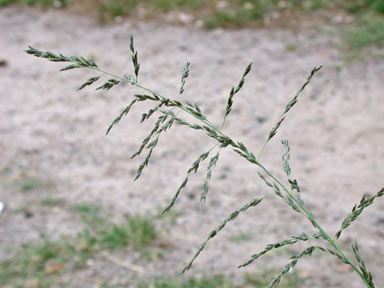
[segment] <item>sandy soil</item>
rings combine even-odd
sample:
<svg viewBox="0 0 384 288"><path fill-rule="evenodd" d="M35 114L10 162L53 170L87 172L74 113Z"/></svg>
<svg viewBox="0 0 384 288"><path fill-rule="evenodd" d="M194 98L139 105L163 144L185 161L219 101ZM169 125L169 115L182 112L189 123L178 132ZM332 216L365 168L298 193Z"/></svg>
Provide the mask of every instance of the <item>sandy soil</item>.
<svg viewBox="0 0 384 288"><path fill-rule="evenodd" d="M224 130L234 138L243 141L256 154L285 105L304 81L312 67L323 64L323 68L306 90L276 137L265 151L262 162L274 173L284 180L281 162L282 147L278 139L287 138L291 144L293 176L301 183L303 199L325 228L332 233L336 232L342 220L362 195L376 193L384 184L383 160L384 156L384 63L383 59L346 64L340 51L340 33L334 28L287 30L204 31L200 29L176 27L154 22L125 21L118 25L100 26L89 19L52 11L42 13L32 10L1 9L0 14L0 58L6 60L6 65L0 66L0 201L6 202L7 208L0 216L0 261L10 257L21 243L38 241L42 232L53 238L76 233L81 227L66 209L41 207L38 202L48 196L63 197L70 203L96 203L119 215L141 213L154 214L168 203L193 161L213 143L201 133L175 127L162 138L149 166L139 181L131 181L142 159L129 159L153 124L137 125L143 110L137 109L106 137L105 132L107 126L128 102L135 90L128 86L119 86L108 92L95 92L90 88L77 93L75 89L94 73L89 71L57 72L61 66L26 55L23 51L27 45L69 55L93 56L101 67L116 73L132 72L129 48L129 35L133 33L140 58L142 84L176 98L180 79L180 67L188 60L192 63L184 97L199 104L212 122L221 123L228 93L250 61L255 63L243 90L236 97L233 111ZM175 208L181 215L172 226L159 223L162 241L169 242L164 258L147 262L130 250L117 254L123 261L143 267L145 272L139 273L97 257L87 268L61 277L72 280L72 287L96 287L105 281L123 287L134 287L139 280L162 275L174 275L179 272L211 230L231 212L253 198L272 193L258 179L255 168L228 149L223 152L212 178L207 204L203 205L198 201L204 179L205 167L192 177ZM204 273L225 273L240 281L245 270L237 270L236 266L269 243L282 240L301 232L312 233L311 225L279 200L273 197L240 217L212 241L196 262L189 275L200 275ZM344 245L350 245L354 239L358 239L368 267L374 273L378 288L384 284L384 202L380 198L343 236ZM319 254L298 264L301 287L362 287L360 280L348 269L331 256ZM261 259L245 271L261 271L267 268L282 269L291 254L283 253ZM11 183L26 176L40 178L45 184L40 189L26 193L14 188ZM231 241L229 236L249 232L252 239L238 243ZM26 207L33 216L16 213ZM298 45L295 51L286 51L289 44ZM295 246L296 252L304 248L305 244Z"/></svg>

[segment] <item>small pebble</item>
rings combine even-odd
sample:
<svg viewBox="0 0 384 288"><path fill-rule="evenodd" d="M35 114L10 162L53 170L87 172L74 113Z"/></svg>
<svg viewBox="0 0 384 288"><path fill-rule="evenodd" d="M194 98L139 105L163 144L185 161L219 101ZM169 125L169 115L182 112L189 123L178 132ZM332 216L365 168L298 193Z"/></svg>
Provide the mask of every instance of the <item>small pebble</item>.
<svg viewBox="0 0 384 288"><path fill-rule="evenodd" d="M5 204L2 202L0 202L0 215L5 209Z"/></svg>
<svg viewBox="0 0 384 288"><path fill-rule="evenodd" d="M4 59L0 59L0 67L4 67L8 66L8 62Z"/></svg>

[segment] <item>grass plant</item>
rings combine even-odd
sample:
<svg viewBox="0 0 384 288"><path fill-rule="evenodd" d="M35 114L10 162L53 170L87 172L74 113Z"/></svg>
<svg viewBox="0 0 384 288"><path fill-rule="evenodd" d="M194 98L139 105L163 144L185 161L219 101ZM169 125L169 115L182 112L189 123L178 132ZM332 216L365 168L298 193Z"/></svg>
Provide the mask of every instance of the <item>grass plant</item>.
<svg viewBox="0 0 384 288"><path fill-rule="evenodd" d="M264 255L281 247L307 242L308 247L291 257L286 265L269 281L268 288L276 287L281 281L303 258L312 256L316 251L328 254L350 267L360 278L364 285L371 288L375 287L373 277L360 254L357 243L353 244L352 248L354 259L340 245L339 239L342 235L343 230L347 229L362 213L368 206L372 205L377 198L384 196L384 188L379 189L377 193L370 197L363 197L341 224L338 232L334 235L334 231L326 231L302 200L299 183L291 176L290 157L290 146L286 139L281 140L283 147L282 166L287 179L280 179L265 166L262 161L262 155L269 142L274 139L292 108L298 103L301 94L322 67L315 67L299 90L288 103L265 139L265 143L257 154L253 152L244 144L228 135L224 130L226 119L231 116L232 107L238 101L236 96L244 85L246 78L252 69L252 64L248 64L238 83L230 90L226 107L223 107L223 120L221 125L217 125L209 120L196 103L190 103L182 100L182 95L190 69L189 62L181 70L181 85L178 98L174 99L165 96L147 87L138 80L140 67L138 54L134 47L133 38L131 38L131 47L134 75L126 74L119 76L101 69L92 59L74 56L68 56L43 51L30 47L26 50L28 54L55 62L59 62L68 64L61 71L83 68L91 70L97 74L86 81L79 89L98 83L97 89L109 90L122 82L126 82L140 89L141 93L132 95L132 100L112 122L107 130L107 134L127 115L133 106L138 106L142 102L153 103L152 108L143 114L141 123L157 115L153 127L140 145L137 151L132 154L132 158L137 157L144 153L142 162L137 171L135 181L141 176L144 169L149 165L150 159L161 138L165 138L166 132L175 125L180 125L186 128L197 130L214 140L216 144L197 157L190 167L186 172L186 176L177 189L168 206L164 209L163 213L169 212L176 203L187 184L190 176L197 172L203 162L210 158L205 183L209 182L210 176L216 165L221 151L225 149L232 150L235 156L245 159L256 169L262 183L269 187L271 192L262 197L251 199L228 215L219 225L212 230L183 270L184 273L191 268L195 260L213 238L240 215L250 209L256 209L261 202L267 202L268 198L276 196L288 205L292 209L306 219L312 226L312 230L275 243L268 244L263 250L250 256L248 261L239 265L239 268L247 266ZM208 185L204 185L201 197L203 203L208 196ZM108 238L108 232L103 232L104 239ZM316 245L310 242L316 239ZM116 239L116 245L121 242Z"/></svg>

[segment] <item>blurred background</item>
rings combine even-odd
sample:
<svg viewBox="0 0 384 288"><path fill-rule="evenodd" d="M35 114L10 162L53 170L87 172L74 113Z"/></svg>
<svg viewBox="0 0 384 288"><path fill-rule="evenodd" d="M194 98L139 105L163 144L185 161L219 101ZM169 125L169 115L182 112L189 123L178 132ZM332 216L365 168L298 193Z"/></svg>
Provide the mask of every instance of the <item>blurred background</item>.
<svg viewBox="0 0 384 288"><path fill-rule="evenodd" d="M182 66L189 60L191 64L182 100L197 103L210 121L220 126L231 87L236 85L249 61L254 64L243 88L235 97L232 111L224 128L225 133L242 142L254 153L258 153L285 106L305 81L314 66L324 65L306 89L263 155L262 163L281 179L285 179L281 158L284 151L279 139L288 139L291 147L291 172L301 187L303 200L326 230L335 234L344 218L363 195L372 196L384 186L384 129L384 0L286 0L231 0L227 1L175 0L0 0L0 287L101 287L186 288L227 287L265 287L290 259L311 244L303 242L271 252L244 269L236 268L268 244L282 241L294 235L314 233L312 226L278 198L272 197L241 215L210 242L187 274L180 273L210 232L232 212L251 200L273 193L258 178L256 168L229 149L224 149L212 174L206 204L199 202L205 180L209 158L191 178L172 211L164 215L160 214L183 181L192 163L214 143L202 133L176 125L162 136L149 164L138 181L132 181L146 154L130 159L154 125L155 117L139 125L142 113L153 107L145 103L139 104L105 137L107 127L140 90L121 83L108 91L94 91L95 86L75 91L87 79L98 75L94 70L78 69L58 73L65 66L27 55L24 51L30 45L44 51L89 57L105 70L120 75L133 72L129 42L133 34L140 64L140 83L171 98L178 97ZM351 246L357 238L364 259L379 288L384 282L384 202L378 198L341 237L340 245L352 254ZM312 257L304 259L284 279L279 287L362 287L361 281L349 267L327 254L315 253Z"/></svg>

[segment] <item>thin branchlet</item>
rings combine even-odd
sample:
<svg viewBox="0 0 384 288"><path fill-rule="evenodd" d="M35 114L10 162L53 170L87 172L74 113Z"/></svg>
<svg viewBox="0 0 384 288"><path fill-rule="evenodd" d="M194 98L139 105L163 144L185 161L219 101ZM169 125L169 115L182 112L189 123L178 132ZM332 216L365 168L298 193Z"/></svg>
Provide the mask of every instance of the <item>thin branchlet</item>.
<svg viewBox="0 0 384 288"><path fill-rule="evenodd" d="M294 97L290 101L285 108L284 112L283 112L281 117L277 124L272 129L268 137L268 141L276 134L277 130L283 121L285 116L294 105L298 102L298 98L301 93L305 88L311 81L316 72L317 72L323 67L321 66L317 67L315 67L311 72L306 81L299 90Z"/></svg>
<svg viewBox="0 0 384 288"><path fill-rule="evenodd" d="M283 139L282 138L281 142L283 145L285 149L285 151L282 157L283 165L284 170L288 178L289 179L290 179L291 173L291 169L289 164L290 156L290 148L287 140Z"/></svg>
<svg viewBox="0 0 384 288"><path fill-rule="evenodd" d="M216 154L215 156L211 158L209 163L208 165L206 177L205 182L203 186L203 190L200 199L203 203L204 201L205 203L208 192L208 183L211 178L213 169L216 165L220 154L221 148Z"/></svg>
<svg viewBox="0 0 384 288"><path fill-rule="evenodd" d="M290 258L292 261L286 265L280 273L268 284L267 288L271 288L276 287L280 282L282 277L287 274L290 270L294 268L298 262L299 261L305 256L306 256L310 257L316 249L324 252L327 250L319 246L312 246L307 248L304 251L297 255Z"/></svg>
<svg viewBox="0 0 384 288"><path fill-rule="evenodd" d="M152 137L156 133L157 133L160 127L165 121L168 117L167 115L162 115L160 116L159 116L153 128L150 132L144 139L138 150L134 153L132 154L131 159L132 159L141 154L141 153L147 144L148 144Z"/></svg>
<svg viewBox="0 0 384 288"><path fill-rule="evenodd" d="M298 183L296 179L292 180L291 177L291 168L289 163L290 157L290 147L288 141L282 138L281 142L283 145L285 149L285 151L282 156L283 166L283 168L288 178L288 180L289 184L290 182L292 194L295 189L298 192L300 192L300 187L299 189ZM297 212L301 213L301 212L296 206L292 198L293 197L288 196L287 201L290 206ZM304 202L301 198L300 194L297 194L295 197L300 206L304 206Z"/></svg>
<svg viewBox="0 0 384 288"><path fill-rule="evenodd" d="M373 282L373 277L372 273L368 271L364 262L364 261L359 253L359 247L356 241L355 244L352 244L352 249L354 253L355 258L358 263L360 270L369 284L371 288L375 288L375 286Z"/></svg>
<svg viewBox="0 0 384 288"><path fill-rule="evenodd" d="M138 60L138 56L137 52L134 47L134 42L133 35L131 35L130 38L130 43L131 57L134 68L134 71L136 78L135 80L137 81L138 80L138 76L140 68L140 65Z"/></svg>
<svg viewBox="0 0 384 288"><path fill-rule="evenodd" d="M148 164L153 152L154 148L157 146L161 133L165 132L172 127L175 119L176 118L170 117L166 122L164 122L167 119L157 121L154 128L151 132L144 140L141 147L140 146L139 151L134 154L131 158L135 157L138 153L140 154L144 146L149 150L144 160L141 164L138 169L137 174L133 181L136 181L141 175L143 170ZM152 141L149 144L148 142L151 138L154 133L156 133L156 138ZM159 123L164 123L160 128L158 128L157 123L161 122ZM159 118L163 116L167 117L163 115L159 117Z"/></svg>
<svg viewBox="0 0 384 288"><path fill-rule="evenodd" d="M180 194L180 193L185 187L188 181L191 174L197 172L199 168L201 162L205 160L209 155L212 150L213 150L215 146L211 148L206 152L202 154L196 159L192 165L188 170L185 178L181 184L171 200L170 204L166 207L162 213L163 214L169 212L170 210L174 205Z"/></svg>
<svg viewBox="0 0 384 288"><path fill-rule="evenodd" d="M95 77L89 78L86 82L81 85L77 90L80 90L86 87L86 86L90 86L91 85L100 79L101 76L97 76Z"/></svg>
<svg viewBox="0 0 384 288"><path fill-rule="evenodd" d="M210 240L217 235L217 233L221 231L226 225L228 222L232 221L236 218L237 218L239 214L243 213L251 207L257 206L264 198L265 197L261 198L257 198L251 201L239 209L231 213L220 225L215 228L217 229L212 230L207 239L202 243L200 247L196 253L185 267L183 270L183 273L189 270L191 267L194 261L202 251L204 249L208 242Z"/></svg>
<svg viewBox="0 0 384 288"><path fill-rule="evenodd" d="M190 62L187 62L182 68L181 84L180 85L179 91L179 95L183 94L184 90L184 86L185 86L186 79L189 75L189 70Z"/></svg>
<svg viewBox="0 0 384 288"><path fill-rule="evenodd" d="M140 122L142 123L146 120L150 118L157 110L163 106L163 103L160 103L157 105L153 108L152 108L147 112L142 114L142 117Z"/></svg>
<svg viewBox="0 0 384 288"><path fill-rule="evenodd" d="M259 177L263 180L266 185L272 188L275 194L281 198L283 198L289 206L291 206L293 210L299 213L303 213L302 209L300 208L304 206L304 204L300 197L298 196L295 197L293 194L288 194L284 196L279 186L274 182L272 183L267 180L265 176L258 172Z"/></svg>
<svg viewBox="0 0 384 288"><path fill-rule="evenodd" d="M342 223L340 230L336 233L336 238L339 238L341 235L343 230L349 227L353 221L355 221L361 214L364 210L364 209L373 204L373 203L376 198L384 196L384 188L381 189L381 190L377 192L374 196L366 198L365 194L360 201L360 203L352 208L352 212L346 217Z"/></svg>
<svg viewBox="0 0 384 288"><path fill-rule="evenodd" d="M245 78L249 72L250 72L252 67L252 63L250 63L246 68L237 86L232 88L230 92L230 94L228 98L227 105L225 110L225 114L221 128L223 128L224 127L227 116L229 115L232 110L233 103L233 99L234 95L238 93L243 86L245 82Z"/></svg>
<svg viewBox="0 0 384 288"><path fill-rule="evenodd" d="M260 252L251 256L251 259L244 263L238 266L238 268L242 268L247 266L265 254L271 251L271 250L280 248L284 246L296 244L297 242L306 241L314 239L318 239L322 238L321 234L319 233L314 234L310 236L311 235L302 234L295 236L293 236L289 239L279 242L271 244L269 244Z"/></svg>
<svg viewBox="0 0 384 288"><path fill-rule="evenodd" d="M278 129L281 125L284 120L286 115L293 106L298 102L298 98L305 88L311 81L313 77L322 67L323 66L319 66L314 68L313 69L304 84L303 84L296 94L289 102L286 106L278 121L277 122L271 130L266 141L265 142L259 154L258 159L260 159L263 152L267 144L276 134Z"/></svg>
<svg viewBox="0 0 384 288"><path fill-rule="evenodd" d="M120 83L121 81L113 79L109 79L109 80L105 82L105 83L100 86L96 88L96 90L105 89L105 90L109 90L114 86Z"/></svg>
<svg viewBox="0 0 384 288"><path fill-rule="evenodd" d="M275 186L270 182L269 182L263 174L258 171L257 172L259 176L264 182L266 185L273 188Z"/></svg>
<svg viewBox="0 0 384 288"><path fill-rule="evenodd" d="M65 62L72 63L76 66L80 66L79 67L75 67L72 65L63 68L61 71L64 71L76 68L84 67L85 68L99 68L96 64L93 59L89 58L74 56L65 56L61 54L57 54L47 51L41 51L33 47L29 46L28 45L28 49L25 52L36 57L44 58L50 61L55 62Z"/></svg>
<svg viewBox="0 0 384 288"><path fill-rule="evenodd" d="M82 66L76 64L72 64L70 65L69 65L59 70L61 72L70 70L78 68L81 68Z"/></svg>
<svg viewBox="0 0 384 288"><path fill-rule="evenodd" d="M349 262L348 264L348 261L345 256L340 253L340 252L333 250L329 248L327 248L327 252L332 255L336 257L340 261L345 264L351 265L350 264Z"/></svg>
<svg viewBox="0 0 384 288"><path fill-rule="evenodd" d="M122 118L122 117L126 116L129 112L132 107L137 101L137 99L133 99L130 104L118 115L110 125L107 130L106 134L110 134L109 133L115 124L116 125Z"/></svg>

